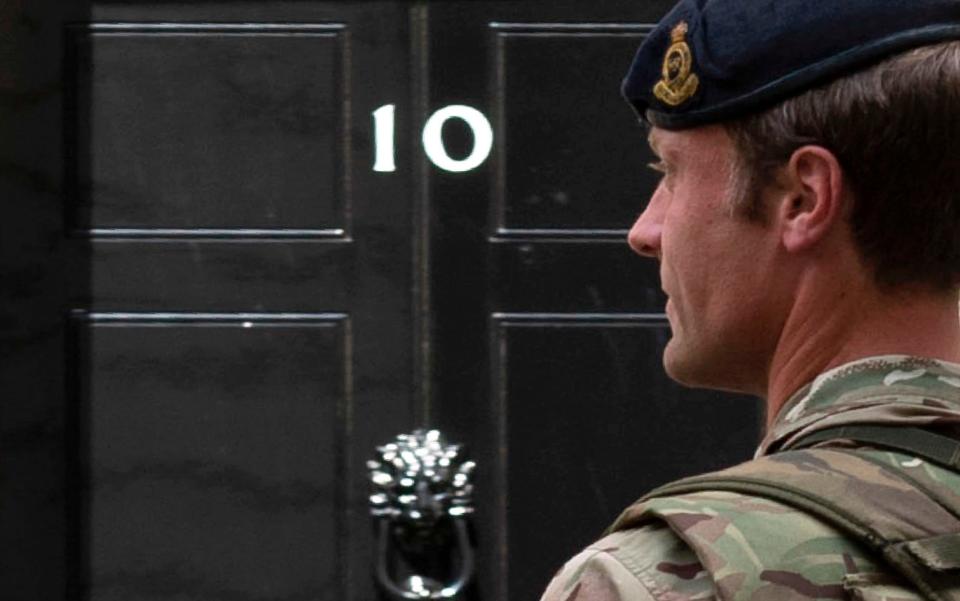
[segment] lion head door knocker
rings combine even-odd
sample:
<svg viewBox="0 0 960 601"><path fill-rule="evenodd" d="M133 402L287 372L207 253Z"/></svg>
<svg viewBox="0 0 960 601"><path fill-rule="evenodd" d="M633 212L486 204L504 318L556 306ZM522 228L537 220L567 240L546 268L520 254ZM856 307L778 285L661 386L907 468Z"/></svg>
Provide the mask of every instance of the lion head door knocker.
<svg viewBox="0 0 960 601"><path fill-rule="evenodd" d="M470 542L468 521L473 511L472 499L473 487L471 476L476 464L461 457L461 445L448 444L438 430L417 430L409 434L401 434L393 441L377 448L377 458L367 463L373 491L369 500L377 538L376 577L383 590L395 599L449 599L458 595L470 581L474 566L473 550Z"/></svg>

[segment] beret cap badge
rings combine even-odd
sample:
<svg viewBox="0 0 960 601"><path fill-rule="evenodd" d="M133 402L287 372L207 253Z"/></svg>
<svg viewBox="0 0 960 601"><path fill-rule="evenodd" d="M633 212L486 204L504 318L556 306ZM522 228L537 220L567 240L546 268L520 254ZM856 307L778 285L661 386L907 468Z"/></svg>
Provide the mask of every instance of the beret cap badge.
<svg viewBox="0 0 960 601"><path fill-rule="evenodd" d="M693 57L689 46L686 41L688 26L685 21L680 21L671 31L671 44L667 50L663 60L662 71L662 77L655 85L653 91L657 99L672 107L678 106L686 101L695 94L699 84L699 79L696 74L692 73Z"/></svg>

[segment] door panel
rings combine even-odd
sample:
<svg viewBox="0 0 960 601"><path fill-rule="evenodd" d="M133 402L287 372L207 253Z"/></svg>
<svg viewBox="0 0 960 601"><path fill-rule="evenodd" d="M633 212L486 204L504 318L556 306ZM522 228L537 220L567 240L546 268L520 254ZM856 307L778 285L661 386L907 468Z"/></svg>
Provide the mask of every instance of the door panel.
<svg viewBox="0 0 960 601"><path fill-rule="evenodd" d="M79 346L77 379L83 396L77 399L78 440L85 453L76 465L83 485L75 516L83 547L79 559L91 599L216 598L253 595L272 598L334 598L345 555L346 466L342 452L350 430L350 323L346 315L288 315L284 316L192 314L137 315L93 314L76 319Z"/></svg>
<svg viewBox="0 0 960 601"><path fill-rule="evenodd" d="M68 155L77 157L76 180L67 183L78 195L71 206L94 237L181 236L342 237L349 234L349 138L345 136L349 111L345 61L346 27L340 23L308 25L167 23L163 24L109 23L70 28L73 62L66 69L77 72L75 111L76 148L67 147Z"/></svg>
<svg viewBox="0 0 960 601"><path fill-rule="evenodd" d="M642 129L618 93L619 82L644 34L667 8L667 1L582 3L483 1L124 2L21 2L9 9L11 27L0 60L0 189L8 207L0 231L4 288L0 300L0 379L11 400L0 405L1 537L0 588L13 601L288 599L376 599L365 464L377 445L417 426L439 427L479 462L474 523L478 575L464 598L478 600L535 599L561 561L598 534L626 502L665 480L746 458L758 434L757 403L730 395L684 390L664 377L659 358L669 334L655 262L638 258L625 246L626 231L655 185ZM425 154L421 135L430 115L452 104L480 110L495 134L491 156L471 171L440 170ZM373 112L394 104L394 171L373 171L375 153L389 143L374 136ZM476 140L462 121L452 118L442 129L443 148L453 160L469 154Z"/></svg>
<svg viewBox="0 0 960 601"><path fill-rule="evenodd" d="M523 314L498 314L492 317L494 412L498 417L498 455L495 469L498 494L497 539L507 557L524 559L505 562L501 578L510 586L506 598L534 598L544 582L563 562L600 534L624 508L645 491L679 477L722 467L733 457L749 453L755 434L754 405L711 391L687 391L665 378L657 361L670 334L664 320L645 315Z"/></svg>
<svg viewBox="0 0 960 601"><path fill-rule="evenodd" d="M586 23L538 24L498 23L489 25L487 42L494 48L495 94L499 139L498 189L496 193L496 233L500 236L579 234L595 237L609 230L617 236L624 231L624 215L636 208L638 196L651 185L654 173L642 167L647 156L640 127L629 127L631 116L616 92L624 72L623 63L631 57L648 27L640 25Z"/></svg>

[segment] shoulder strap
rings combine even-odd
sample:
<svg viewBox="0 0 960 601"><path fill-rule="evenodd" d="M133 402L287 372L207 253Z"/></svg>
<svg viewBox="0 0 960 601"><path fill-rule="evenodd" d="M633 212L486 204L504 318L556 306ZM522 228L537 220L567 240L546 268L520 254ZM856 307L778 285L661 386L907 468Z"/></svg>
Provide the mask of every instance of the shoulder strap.
<svg viewBox="0 0 960 601"><path fill-rule="evenodd" d="M812 449L778 453L725 470L681 480L657 489L641 499L641 503L626 511L614 525L613 529L629 528L629 522L642 514L643 500L710 490L737 492L768 498L796 507L833 525L873 549L929 599L936 601L960 601L960 519L896 474L851 452L829 449Z"/></svg>
<svg viewBox="0 0 960 601"><path fill-rule="evenodd" d="M806 448L814 444L831 440L843 439L895 449L951 469L955 471L960 470L960 441L920 428L907 428L892 426L868 425L848 425L822 429L806 436L791 445L792 449Z"/></svg>

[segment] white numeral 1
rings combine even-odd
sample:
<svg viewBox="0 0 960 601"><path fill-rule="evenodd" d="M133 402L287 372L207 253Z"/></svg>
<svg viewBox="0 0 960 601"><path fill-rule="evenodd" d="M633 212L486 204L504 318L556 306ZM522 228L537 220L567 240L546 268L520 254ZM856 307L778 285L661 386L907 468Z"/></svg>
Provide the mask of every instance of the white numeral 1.
<svg viewBox="0 0 960 601"><path fill-rule="evenodd" d="M394 141L395 119L395 105L389 104L381 107L373 112L375 127L375 161L373 169L378 172L392 172L396 171L395 160L395 145Z"/></svg>

